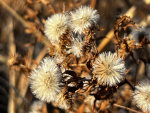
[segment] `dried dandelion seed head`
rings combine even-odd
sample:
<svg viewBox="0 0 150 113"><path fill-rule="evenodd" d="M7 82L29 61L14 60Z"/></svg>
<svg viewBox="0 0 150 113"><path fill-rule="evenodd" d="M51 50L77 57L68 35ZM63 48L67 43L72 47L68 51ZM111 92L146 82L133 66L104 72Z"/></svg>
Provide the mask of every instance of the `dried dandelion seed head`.
<svg viewBox="0 0 150 113"><path fill-rule="evenodd" d="M81 57L82 55L82 51L84 43L84 41L80 38L72 38L72 41L70 49L67 51L68 54L71 53L77 57Z"/></svg>
<svg viewBox="0 0 150 113"><path fill-rule="evenodd" d="M81 6L80 8L73 12L71 12L71 21L70 26L73 30L75 33L79 33L80 34L84 32L84 30L88 29L89 28L94 24L96 24L100 16L99 15L97 11L98 10L95 10L88 6Z"/></svg>
<svg viewBox="0 0 150 113"><path fill-rule="evenodd" d="M141 108L144 112L149 112L150 113L150 81L148 80L144 80L140 82L139 85L136 86L136 90L133 92L133 101L136 103L137 107Z"/></svg>
<svg viewBox="0 0 150 113"><path fill-rule="evenodd" d="M52 43L58 43L59 41L59 37L66 32L68 25L67 27L68 20L68 16L64 14L56 14L50 17L46 20L45 29L45 34Z"/></svg>
<svg viewBox="0 0 150 113"><path fill-rule="evenodd" d="M42 101L34 101L30 108L30 109L29 113L42 113L42 109L44 104Z"/></svg>
<svg viewBox="0 0 150 113"><path fill-rule="evenodd" d="M64 96L63 93L60 93L57 97L56 101L55 101L58 107L64 109L69 109L70 107L70 105L68 101Z"/></svg>
<svg viewBox="0 0 150 113"><path fill-rule="evenodd" d="M57 94L61 92L61 88L59 87L61 78L61 74L60 70L57 66L52 58L48 57L46 58L44 58L44 59L38 67L31 73L30 80L31 89L33 93L38 98L43 101L45 101L49 102L55 100L55 98L57 95Z"/></svg>
<svg viewBox="0 0 150 113"><path fill-rule="evenodd" d="M108 53L105 52L100 54L99 55L96 59L93 64L93 71L95 74L97 78L99 83L105 85L112 86L116 85L116 84L121 82L121 80L123 80L126 69L125 66L125 62L115 53L108 52Z"/></svg>

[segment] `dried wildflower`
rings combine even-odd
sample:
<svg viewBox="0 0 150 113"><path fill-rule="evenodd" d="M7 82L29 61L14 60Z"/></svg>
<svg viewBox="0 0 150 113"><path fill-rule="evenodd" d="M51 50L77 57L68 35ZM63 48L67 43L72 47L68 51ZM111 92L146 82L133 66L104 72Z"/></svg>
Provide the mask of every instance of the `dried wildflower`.
<svg viewBox="0 0 150 113"><path fill-rule="evenodd" d="M73 30L76 34L77 33L81 34L85 30L89 28L94 24L96 24L100 16L99 15L97 11L98 10L93 10L91 7L87 6L81 6L80 8L73 12L71 12L71 16L72 22L71 20L70 26Z"/></svg>
<svg viewBox="0 0 150 113"><path fill-rule="evenodd" d="M80 38L72 38L72 41L70 49L66 52L69 53L71 53L75 55L77 57L83 56L82 55L82 50L84 43L84 41Z"/></svg>
<svg viewBox="0 0 150 113"><path fill-rule="evenodd" d="M124 61L115 53L107 52L109 53L103 53L98 55L100 56L98 56L93 64L93 70L97 78L99 83L105 85L112 86L117 85L115 84L122 82L120 81L124 78L123 75L125 74L125 70L126 70Z"/></svg>
<svg viewBox="0 0 150 113"><path fill-rule="evenodd" d="M57 97L56 101L55 101L58 107L64 109L69 109L70 107L70 105L68 101L64 96L63 93L60 93Z"/></svg>
<svg viewBox="0 0 150 113"><path fill-rule="evenodd" d="M49 102L54 100L57 94L61 92L61 88L59 86L61 78L61 74L60 70L54 62L52 58L48 57L46 58L44 58L44 59L40 65L39 65L37 69L34 70L31 74L30 79L31 89L33 93L34 94L35 94L37 98L42 99L40 100L45 101Z"/></svg>
<svg viewBox="0 0 150 113"><path fill-rule="evenodd" d="M34 101L30 108L30 109L29 113L42 113L42 108L44 104L42 101Z"/></svg>
<svg viewBox="0 0 150 113"><path fill-rule="evenodd" d="M66 32L67 28L68 18L68 16L64 14L56 14L50 17L46 20L45 28L45 32L44 30L46 36L47 36L49 40L53 43L59 42L59 37Z"/></svg>
<svg viewBox="0 0 150 113"><path fill-rule="evenodd" d="M139 85L136 86L136 89L133 94L133 101L135 101L136 105L140 108L145 112L150 112L150 81L148 80L143 80L145 81L141 81L139 84Z"/></svg>

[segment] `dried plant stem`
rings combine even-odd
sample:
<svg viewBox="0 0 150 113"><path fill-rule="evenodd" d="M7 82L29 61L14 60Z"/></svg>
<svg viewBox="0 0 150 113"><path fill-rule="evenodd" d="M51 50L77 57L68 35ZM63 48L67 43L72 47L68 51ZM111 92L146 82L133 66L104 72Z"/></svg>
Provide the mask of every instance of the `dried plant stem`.
<svg viewBox="0 0 150 113"><path fill-rule="evenodd" d="M29 29L33 29L33 25L32 25L26 21L13 9L6 3L5 4L4 0L0 0L0 4L11 14L19 21L21 22L24 27ZM50 44L49 41L48 42L44 36L43 36L41 32L36 29L35 28L33 33L32 31L33 35L35 35L38 39L39 37L43 40L42 41L45 45L49 45Z"/></svg>
<svg viewBox="0 0 150 113"><path fill-rule="evenodd" d="M129 111L131 111L137 113L143 113L138 111L137 111L133 109L120 105L116 104L112 104L116 107L117 107L128 110Z"/></svg>
<svg viewBox="0 0 150 113"><path fill-rule="evenodd" d="M94 113L95 108L96 104L96 100L95 98L92 108L92 113Z"/></svg>
<svg viewBox="0 0 150 113"><path fill-rule="evenodd" d="M28 78L27 77L23 72L20 76L20 80L18 82L18 87L17 87L19 91L19 95L21 95L22 98L17 98L16 100L17 104L18 105L16 110L18 111L16 112L20 112L18 113L23 112L23 109L22 104L25 102L23 98L22 100L23 97L24 99L28 88ZM31 46L29 50L28 48L28 52L27 59L24 61L26 61L26 65L30 68L32 60L33 53L34 49L33 45L32 48Z"/></svg>
<svg viewBox="0 0 150 113"><path fill-rule="evenodd" d="M101 52L104 47L109 43L112 38L113 38L114 34L113 30L112 30L106 35L106 39L105 37L99 45L98 48L98 52Z"/></svg>
<svg viewBox="0 0 150 113"><path fill-rule="evenodd" d="M47 47L44 47L37 57L36 60L37 64L39 64L41 60L45 55L47 51Z"/></svg>
<svg viewBox="0 0 150 113"><path fill-rule="evenodd" d="M96 0L91 0L91 7L94 8L95 8L96 2Z"/></svg>
<svg viewBox="0 0 150 113"><path fill-rule="evenodd" d="M77 92L81 94L85 94L89 93L89 92L94 85L92 83L92 85L88 87L88 89L84 92Z"/></svg>
<svg viewBox="0 0 150 113"><path fill-rule="evenodd" d="M7 21L8 27L8 31L9 35L8 39L9 37L8 42L8 46L9 50L8 52L10 58L11 56L16 54L16 47L14 43L14 39L13 28L13 22L11 17L9 17ZM16 108L15 97L15 93L14 89L10 87L9 92L9 96L8 109L8 113L16 113ZM11 86L15 87L16 83L16 75L15 70L14 68L10 68L9 71L9 82Z"/></svg>
<svg viewBox="0 0 150 113"><path fill-rule="evenodd" d="M86 64L70 64L70 66L74 67L79 66L86 66Z"/></svg>
<svg viewBox="0 0 150 113"><path fill-rule="evenodd" d="M110 30L106 36L106 38L104 38L101 42L98 47L98 52L101 52L104 47L110 42L114 35L114 33L113 29L111 30ZM130 18L133 18L135 13L136 7L134 6L132 6L124 15L130 16Z"/></svg>

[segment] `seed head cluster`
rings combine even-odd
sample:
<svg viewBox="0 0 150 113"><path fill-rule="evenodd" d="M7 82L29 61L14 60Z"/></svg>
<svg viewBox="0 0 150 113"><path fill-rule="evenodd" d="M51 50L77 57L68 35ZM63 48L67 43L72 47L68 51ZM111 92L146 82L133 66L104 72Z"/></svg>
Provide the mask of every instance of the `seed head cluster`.
<svg viewBox="0 0 150 113"><path fill-rule="evenodd" d="M93 103L97 100L107 99L111 97L113 93L117 91L117 88L126 83L127 79L125 77L126 71L125 62L123 58L119 56L118 52L107 52L99 53L97 49L96 44L95 34L99 29L98 25L98 21L100 17L97 10L95 10L88 6L81 6L76 10L69 13L67 12L52 15L46 20L44 33L51 43L53 47L49 47L50 52L47 55L40 63L37 68L32 71L29 80L30 85L32 93L39 99L42 101L49 102L63 109L71 109L75 110L74 104L79 95L84 97L81 99L86 99L82 102L88 102ZM133 99L136 103L138 107L145 111L150 112L150 82L143 82L136 86L136 89L133 94ZM89 96L89 99L85 98ZM90 102L90 98L92 101Z"/></svg>
<svg viewBox="0 0 150 113"><path fill-rule="evenodd" d="M59 41L60 36L61 36L66 33L67 29L70 28L71 28L74 33L78 33L80 34L84 32L84 30L86 30L93 26L94 25L96 25L99 18L100 17L97 11L97 10L92 9L91 7L85 6L81 6L80 8L76 10L71 12L70 17L68 13L64 14L57 14L53 15L46 20L45 29L45 34L52 43L58 43Z"/></svg>

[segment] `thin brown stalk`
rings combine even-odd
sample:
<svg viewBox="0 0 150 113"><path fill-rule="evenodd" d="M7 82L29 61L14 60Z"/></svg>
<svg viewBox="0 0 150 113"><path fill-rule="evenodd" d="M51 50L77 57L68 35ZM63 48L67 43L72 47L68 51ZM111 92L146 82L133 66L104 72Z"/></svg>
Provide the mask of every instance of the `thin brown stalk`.
<svg viewBox="0 0 150 113"><path fill-rule="evenodd" d="M132 112L137 113L143 113L130 108L117 104L112 104L116 107L118 107Z"/></svg>
<svg viewBox="0 0 150 113"><path fill-rule="evenodd" d="M8 27L8 31L9 35L8 40L8 45L9 50L8 52L10 58L11 56L16 54L16 47L14 41L13 26L13 22L11 17L9 17L7 21ZM8 113L16 113L16 107L15 98L16 98L14 89L12 88L10 88L9 91L9 96L8 109ZM14 88L16 84L16 75L15 70L14 68L10 68L9 71L9 82Z"/></svg>
<svg viewBox="0 0 150 113"><path fill-rule="evenodd" d="M21 113L19 112L23 111L23 109L22 105L25 101L24 100L28 87L28 81L27 74L26 76L23 72L19 77L18 86L19 96L20 94L22 98L17 98L16 100L18 107L17 108L17 112ZM30 47L30 49L28 49L28 54L26 60L26 64L29 69L30 67L32 62L32 58L34 49L34 47Z"/></svg>
<svg viewBox="0 0 150 113"><path fill-rule="evenodd" d="M92 85L88 87L88 89L84 92L79 92L77 93L84 94L90 93L89 92L93 86L93 83Z"/></svg>
<svg viewBox="0 0 150 113"><path fill-rule="evenodd" d="M70 64L70 66L74 67L81 66L86 66L86 64Z"/></svg>
<svg viewBox="0 0 150 113"><path fill-rule="evenodd" d="M47 51L47 47L43 48L43 49L39 54L36 59L36 63L39 64L41 60L45 55Z"/></svg>
<svg viewBox="0 0 150 113"><path fill-rule="evenodd" d="M91 0L91 7L94 8L95 8L96 2L96 0Z"/></svg>

